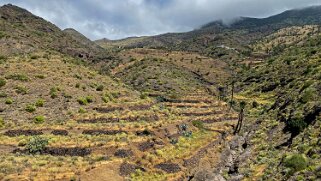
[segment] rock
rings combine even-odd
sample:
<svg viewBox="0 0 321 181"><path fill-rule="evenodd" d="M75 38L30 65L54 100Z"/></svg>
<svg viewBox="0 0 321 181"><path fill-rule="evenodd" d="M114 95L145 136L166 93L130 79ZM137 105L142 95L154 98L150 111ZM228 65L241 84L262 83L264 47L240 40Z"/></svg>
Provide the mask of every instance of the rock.
<svg viewBox="0 0 321 181"><path fill-rule="evenodd" d="M233 175L235 176L231 176L229 180L230 181L241 181L244 177L244 175Z"/></svg>
<svg viewBox="0 0 321 181"><path fill-rule="evenodd" d="M242 146L245 142L245 138L242 136L237 136L231 141L230 146L232 150L241 151L242 151L243 147Z"/></svg>
<svg viewBox="0 0 321 181"><path fill-rule="evenodd" d="M246 150L239 156L238 161L239 163L243 163L247 160L248 160L251 155L251 151L252 150L248 149Z"/></svg>
<svg viewBox="0 0 321 181"><path fill-rule="evenodd" d="M226 181L223 176L222 176L219 174L215 174L207 170L204 170L200 171L195 174L193 179L191 180L194 181Z"/></svg>

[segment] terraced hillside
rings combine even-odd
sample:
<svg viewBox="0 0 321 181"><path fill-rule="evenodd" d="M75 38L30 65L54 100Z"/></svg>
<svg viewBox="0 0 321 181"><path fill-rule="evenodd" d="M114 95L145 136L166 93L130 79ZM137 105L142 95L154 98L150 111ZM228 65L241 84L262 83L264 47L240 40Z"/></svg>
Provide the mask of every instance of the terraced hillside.
<svg viewBox="0 0 321 181"><path fill-rule="evenodd" d="M320 138L321 88L321 56L320 7L287 11L279 15L261 19L243 18L229 26L217 21L191 32L160 35L153 37L130 38L118 41L102 40L93 42L72 28L62 31L54 25L16 6L4 5L0 9L0 180L161 180L318 180L321 176ZM240 122L242 127L239 132L235 131Z"/></svg>
<svg viewBox="0 0 321 181"><path fill-rule="evenodd" d="M185 95L200 89L207 92L212 95L217 96L219 95L217 88L221 86L225 86L229 82L232 73L228 66L225 62L202 56L196 53L170 51L164 50L142 49L121 50L118 55L120 58L115 61L110 61L106 64L100 64L96 65L104 68L110 71L110 75L115 76L127 84L145 93L156 97L157 95L172 96Z"/></svg>
<svg viewBox="0 0 321 181"><path fill-rule="evenodd" d="M228 139L237 116L226 104L201 91L176 99L170 99L159 101L147 98L142 99L135 93L110 80L84 68L79 67L73 71L79 72L75 75L70 71L71 78L60 81L56 94L52 94L50 87L55 85L56 76L63 74L64 68L46 75L49 85L44 84L40 87L33 87L39 78L33 78L34 75L27 74L13 77L28 77L28 82L6 78L6 85L0 89L7 98L0 98L5 104L10 97L14 97L13 104L7 104L1 114L4 116L0 137L1 167L0 179L6 179L66 180L73 179L89 180L93 178L111 178L115 180L122 180L127 177L133 180L173 180L190 176L203 167L203 162L212 165L218 164L218 160L209 159L209 155L203 154L211 150L213 158L217 157L224 139ZM23 63L29 69L36 61L42 66L55 70L54 66L65 67L68 71L70 66L76 68L73 64L59 62L59 56L49 60L29 60ZM27 89L36 88L40 95L31 90L24 95L14 96L14 84L23 84L24 82ZM33 105L36 109L33 113L26 109L17 110L14 115L10 107L17 105ZM69 112L66 116L49 110L50 114L46 114L46 108L59 109L60 105L65 106L63 102L69 105L62 109ZM104 90L100 90L100 86L90 82L100 78L108 82L103 83ZM36 98L42 99L44 104L40 107ZM9 59L10 66L14 66L15 59ZM55 115L63 116L60 120L55 120ZM67 101L65 92L72 94ZM90 95L93 102L87 99L86 95ZM39 145L47 141L43 148ZM29 121L21 116L30 117ZM37 77L42 77L40 71ZM80 86L78 87L76 82L80 82ZM44 119L38 116L43 114ZM90 79L92 75L96 79Z"/></svg>
<svg viewBox="0 0 321 181"><path fill-rule="evenodd" d="M167 180L186 179L192 177L201 170L219 164L219 153L225 141L229 139L238 116L226 103L219 101L214 88L225 81L229 76L226 63L190 53L147 50L130 50L118 53L119 59L95 62L96 50L107 52L74 30L68 29L63 32L49 23L18 7L7 5L0 8L3 26L1 39L0 78L0 180L90 180L94 179L101 180L108 178L115 180ZM64 51L70 48L86 52L83 57ZM93 61L90 65L79 58ZM140 82L145 78L149 79L142 86ZM140 74L138 79L133 79L135 73ZM100 74L107 71L111 76ZM212 69L204 65L213 64ZM124 80L128 85L123 84L120 80ZM155 75L155 80L148 76ZM36 26L29 26L30 22ZM195 66L194 61L199 61Z"/></svg>

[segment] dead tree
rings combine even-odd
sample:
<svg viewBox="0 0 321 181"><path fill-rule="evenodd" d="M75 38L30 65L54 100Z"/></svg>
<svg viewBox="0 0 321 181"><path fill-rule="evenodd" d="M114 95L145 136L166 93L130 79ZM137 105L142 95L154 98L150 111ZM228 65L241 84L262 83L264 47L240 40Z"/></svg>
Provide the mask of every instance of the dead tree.
<svg viewBox="0 0 321 181"><path fill-rule="evenodd" d="M234 93L235 81L233 80L231 84L231 95L230 106L229 110L231 110L233 105L234 99Z"/></svg>
<svg viewBox="0 0 321 181"><path fill-rule="evenodd" d="M244 111L246 104L244 101L241 101L240 104L240 111L239 113L237 126L236 126L234 131L234 135L240 132L241 129L243 124L244 115Z"/></svg>

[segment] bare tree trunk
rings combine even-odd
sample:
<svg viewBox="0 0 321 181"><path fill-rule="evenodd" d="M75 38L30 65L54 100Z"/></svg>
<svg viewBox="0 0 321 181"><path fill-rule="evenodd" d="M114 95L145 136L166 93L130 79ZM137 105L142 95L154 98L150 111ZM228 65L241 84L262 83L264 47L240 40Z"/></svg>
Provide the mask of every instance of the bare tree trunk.
<svg viewBox="0 0 321 181"><path fill-rule="evenodd" d="M243 108L240 113L240 121L239 130L237 130L237 134L238 133L240 132L243 125L243 123L244 113Z"/></svg>
<svg viewBox="0 0 321 181"><path fill-rule="evenodd" d="M242 108L241 110L238 117L238 122L236 127L234 131L234 135L240 132L242 125L243 122L244 112Z"/></svg>

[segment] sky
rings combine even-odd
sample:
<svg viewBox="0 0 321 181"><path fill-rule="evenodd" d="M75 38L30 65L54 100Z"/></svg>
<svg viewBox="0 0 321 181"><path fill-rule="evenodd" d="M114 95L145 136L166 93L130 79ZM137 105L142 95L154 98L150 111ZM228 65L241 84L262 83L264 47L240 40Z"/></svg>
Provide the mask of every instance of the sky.
<svg viewBox="0 0 321 181"><path fill-rule="evenodd" d="M104 38L111 39L118 39L135 36L145 36L161 34L169 32L181 32L190 31L210 22L216 20L224 20L228 21L241 16L262 18L279 13L289 9L300 8L315 5L321 5L321 0L0 0L0 5L11 3L26 9L34 14L43 18L53 23L62 29L69 28L73 28L80 32L92 40Z"/></svg>

